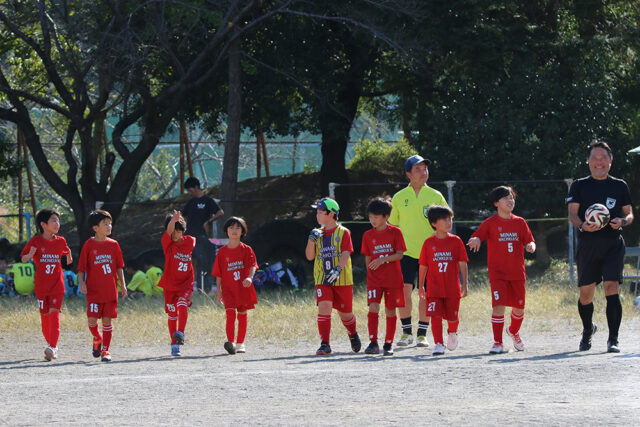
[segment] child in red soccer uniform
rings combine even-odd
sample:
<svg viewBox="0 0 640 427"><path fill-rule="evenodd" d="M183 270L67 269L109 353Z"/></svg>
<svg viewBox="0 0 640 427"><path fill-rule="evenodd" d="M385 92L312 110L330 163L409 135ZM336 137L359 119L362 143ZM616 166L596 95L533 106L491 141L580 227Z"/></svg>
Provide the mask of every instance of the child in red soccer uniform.
<svg viewBox="0 0 640 427"><path fill-rule="evenodd" d="M32 259L36 265L35 282L35 293L41 316L42 332L48 344L44 352L46 361L57 359L57 344L60 332L60 314L65 290L63 274L61 263L61 257L66 256L67 264L72 264L72 256L65 239L57 234L60 228L59 213L50 209L42 209L36 215L36 224L41 234L31 238L21 252L21 262L25 263Z"/></svg>
<svg viewBox="0 0 640 427"><path fill-rule="evenodd" d="M245 353L246 349L244 344L247 328L247 311L254 308L257 301L257 297L253 284L253 280L257 267L256 257L251 247L241 242L241 238L247 235L248 230L244 219L237 217L231 217L224 223L224 232L228 235L229 243L221 248L217 254L211 274L216 277L218 302L224 305L226 313L226 328L227 340L224 345L225 350L230 354ZM234 338L236 317L238 321L237 340Z"/></svg>
<svg viewBox="0 0 640 427"><path fill-rule="evenodd" d="M118 294L117 278L122 283L121 290L124 299L127 294L123 271L124 265L122 253L118 242L108 237L111 233L112 227L112 218L109 212L102 210L97 210L90 213L88 219L88 225L94 231L95 236L87 240L81 250L78 266L78 278L81 293L86 294L87 306L88 327L93 337L92 350L93 357L100 357L103 362L111 362L110 347L113 330L112 319L117 318ZM102 336L98 330L98 318L102 318Z"/></svg>
<svg viewBox="0 0 640 427"><path fill-rule="evenodd" d="M508 351L503 343L503 334L505 306L512 306L511 317L511 324L507 330L507 334L513 339L514 348L518 351L524 350L524 344L519 334L519 330L523 320L525 304L525 285L526 277L524 261L524 250L531 253L535 252L536 247L534 239L526 221L522 218L512 214L515 204L516 194L512 188L507 186L500 186L493 189L489 196L490 200L497 209L497 213L484 221L472 236L467 243L471 250L475 252L479 251L482 240L487 240L488 250L488 265L489 277L492 295L492 323L494 339L494 344L490 350L490 354L498 354Z"/></svg>
<svg viewBox="0 0 640 427"><path fill-rule="evenodd" d="M352 266L350 256L353 251L353 247L349 230L336 222L339 212L339 204L331 198L322 198L317 204L312 206L316 211L316 220L323 228L311 230L305 253L308 260L314 260L314 274L318 311L317 323L322 344L316 352L317 356L331 354L330 340L331 322L331 311L335 307L348 333L352 350L357 353L361 348L361 342L356 329L356 319L352 312L353 290L353 283Z"/></svg>
<svg viewBox="0 0 640 427"><path fill-rule="evenodd" d="M406 246L400 229L387 223L392 207L391 202L378 198L371 201L367 208L368 217L373 228L365 232L363 236L361 253L365 255L365 260L367 268L367 302L369 307L368 320L368 325L370 344L365 350L365 354L379 354L379 346L377 341L380 304L383 294L385 299L386 329L385 342L383 346L383 355L388 356L393 355L392 347L397 321L396 308L404 306L404 283L400 265Z"/></svg>
<svg viewBox="0 0 640 427"><path fill-rule="evenodd" d="M184 332L188 317L188 308L192 303L190 299L193 291L193 278L192 255L196 241L193 236L183 235L186 228L186 222L179 211L174 210L172 215L168 215L165 220L165 226L166 230L161 239L165 260L164 272L158 284L164 290L165 310L168 316L168 327L171 338L171 355L176 356L181 356L180 346L184 344L185 337Z"/></svg>
<svg viewBox="0 0 640 427"><path fill-rule="evenodd" d="M466 296L468 292L468 258L464 244L458 236L451 234L453 212L448 206L434 205L429 208L427 213L428 221L435 230L435 234L425 241L422 248L419 261L419 297L426 300L427 314L432 320L432 331L435 345L433 355L443 355L445 351L442 320L446 319L448 323L448 331L447 350L454 351L458 344L457 333L459 322L459 315L460 299ZM427 287L425 292L425 276L427 280ZM460 281L462 275L462 288Z"/></svg>

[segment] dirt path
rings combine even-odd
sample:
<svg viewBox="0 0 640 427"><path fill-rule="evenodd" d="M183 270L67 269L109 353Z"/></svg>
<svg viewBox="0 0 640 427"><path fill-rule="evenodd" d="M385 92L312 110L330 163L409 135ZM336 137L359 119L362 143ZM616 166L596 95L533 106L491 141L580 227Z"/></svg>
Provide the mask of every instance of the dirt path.
<svg viewBox="0 0 640 427"><path fill-rule="evenodd" d="M80 342L61 348L60 358L52 363L40 360L42 349L36 338L24 343L0 337L0 425L68 424L129 425L216 425L243 424L294 425L395 424L537 424L636 424L640 418L640 329L637 323L623 325L620 354L606 354L606 332L596 334L591 352L575 352L579 338L576 334L542 334L526 337L527 351L488 356L488 336L460 336L460 348L442 357L432 357L430 349L397 349L394 357L368 356L348 352L348 342L340 336L332 344L335 354L329 357L315 357L316 342L284 347L247 343L247 354L227 356L221 345L215 348L185 346L181 359L168 356L168 346L117 348L117 337L111 350L115 361L109 364L96 362Z"/></svg>

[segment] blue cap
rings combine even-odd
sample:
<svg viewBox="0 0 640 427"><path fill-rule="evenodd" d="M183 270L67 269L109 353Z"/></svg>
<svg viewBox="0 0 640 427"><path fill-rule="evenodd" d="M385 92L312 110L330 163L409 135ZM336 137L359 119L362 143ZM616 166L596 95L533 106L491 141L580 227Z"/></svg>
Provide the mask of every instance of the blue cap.
<svg viewBox="0 0 640 427"><path fill-rule="evenodd" d="M420 163L425 162L426 166L430 166L431 165L431 161L427 159L424 159L422 156L418 155L413 155L406 160L404 165L405 171L406 172L410 172L413 166Z"/></svg>

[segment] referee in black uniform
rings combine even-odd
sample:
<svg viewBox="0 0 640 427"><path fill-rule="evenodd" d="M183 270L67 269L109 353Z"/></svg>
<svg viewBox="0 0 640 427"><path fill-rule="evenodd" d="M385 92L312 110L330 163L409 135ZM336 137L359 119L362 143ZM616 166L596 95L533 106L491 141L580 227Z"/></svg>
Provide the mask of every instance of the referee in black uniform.
<svg viewBox="0 0 640 427"><path fill-rule="evenodd" d="M578 309L583 325L583 332L579 347L580 352L591 349L591 339L597 328L592 319L594 308L593 301L596 285L604 280L604 291L607 301L606 312L609 334L607 345L607 352L616 353L620 351L618 345L618 332L622 317L622 308L619 296L619 285L622 281L625 246L621 233L622 228L633 221L632 203L629 188L625 181L610 176L609 172L613 158L611 149L607 143L598 139L590 144L588 162L591 175L574 181L570 187L567 200L570 222L579 229L577 255L579 296ZM584 223L586 209L594 203L604 204L610 210L610 223L601 229L595 224Z"/></svg>

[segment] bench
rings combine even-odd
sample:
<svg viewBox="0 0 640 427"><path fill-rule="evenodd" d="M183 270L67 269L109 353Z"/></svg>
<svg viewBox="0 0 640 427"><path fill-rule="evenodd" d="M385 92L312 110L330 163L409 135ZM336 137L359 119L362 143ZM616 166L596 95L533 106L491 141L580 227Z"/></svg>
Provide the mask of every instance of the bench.
<svg viewBox="0 0 640 427"><path fill-rule="evenodd" d="M626 247L625 252L625 257L637 257L637 261L635 275L623 275L623 280L636 280L632 284L633 288L634 296L638 294L638 287L640 283L640 247Z"/></svg>

